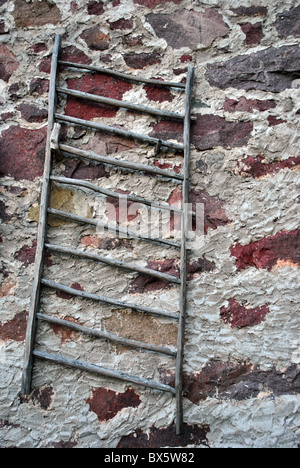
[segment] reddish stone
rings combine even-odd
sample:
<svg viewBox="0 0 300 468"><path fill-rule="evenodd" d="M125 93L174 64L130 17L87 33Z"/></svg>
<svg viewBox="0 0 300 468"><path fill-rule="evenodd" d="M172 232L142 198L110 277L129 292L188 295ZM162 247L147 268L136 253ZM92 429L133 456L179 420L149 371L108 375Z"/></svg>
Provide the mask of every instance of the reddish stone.
<svg viewBox="0 0 300 468"><path fill-rule="evenodd" d="M85 180L89 179L92 180L99 179L104 177L108 178L110 174L106 170L104 165L100 164L98 165L86 164L81 161L74 161L70 160L65 162L65 169L62 174L66 177L71 178Z"/></svg>
<svg viewBox="0 0 300 468"><path fill-rule="evenodd" d="M88 12L91 15L102 15L104 12L104 5L102 1L100 0L92 0L91 2L90 0L87 6Z"/></svg>
<svg viewBox="0 0 300 468"><path fill-rule="evenodd" d="M300 37L300 6L296 7L282 12L277 15L277 20L274 24L278 32L279 38L286 38L290 36Z"/></svg>
<svg viewBox="0 0 300 468"><path fill-rule="evenodd" d="M197 115L197 120L193 123L191 131L191 139L196 148L201 151L211 149L215 147L220 146L227 148L231 148L244 146L248 141L251 135L253 128L253 122L230 122L216 115ZM150 135L160 139L183 141L183 127L182 123L173 121L161 121L158 123L153 125L153 131Z"/></svg>
<svg viewBox="0 0 300 468"><path fill-rule="evenodd" d="M97 389L93 389L92 393L92 397L86 401L90 407L90 411L93 411L97 416L100 422L109 420L114 418L122 409L130 407L135 408L139 406L141 402L139 395L137 395L133 389L129 389L124 393L119 393L109 390L105 388L99 388Z"/></svg>
<svg viewBox="0 0 300 468"><path fill-rule="evenodd" d="M228 218L224 206L224 202L217 197L211 196L207 191L201 190L191 189L189 196L189 201L192 205L193 211L196 211L196 206L198 203L204 205L204 232L207 233L208 229L216 229L220 226L224 226L232 221ZM172 193L172 194L168 201L170 205L181 206L182 198L182 193L180 188L176 188ZM171 229L175 228L174 227L174 219L171 218ZM195 229L195 226L192 227Z"/></svg>
<svg viewBox="0 0 300 468"><path fill-rule="evenodd" d="M74 340L78 334L77 332L73 330L63 326L54 324L50 324L50 326L56 335L60 335L62 344L64 344L66 340ZM78 324L81 324L72 317L70 317L66 316L68 317L64 317L64 320ZM64 297L62 298L69 299L65 297ZM78 289L76 288L75 288L73 289Z"/></svg>
<svg viewBox="0 0 300 468"><path fill-rule="evenodd" d="M240 121L230 122L216 115L198 115L197 120L192 127L192 143L200 150L204 150L211 149L218 146L229 148L240 147L246 145L250 137L253 130L253 123Z"/></svg>
<svg viewBox="0 0 300 468"><path fill-rule="evenodd" d="M32 130L16 126L10 126L7 130L3 131L0 140L0 154L1 162L0 177L10 176L18 180L24 179L29 180L33 180L37 177L42 176L44 167L44 158L46 139L46 128Z"/></svg>
<svg viewBox="0 0 300 468"><path fill-rule="evenodd" d="M183 374L183 386L184 396L190 400L193 404L198 405L203 401L209 398L227 399L241 401L257 397L260 392L266 392L274 396L298 394L300 388L300 371L298 366L294 364L289 367L284 371L278 371L274 368L267 371L261 371L259 367L244 363L242 364L231 362L210 361L199 373ZM175 387L175 373L162 369L160 372L162 382L171 386Z"/></svg>
<svg viewBox="0 0 300 468"><path fill-rule="evenodd" d="M189 68L181 68L179 69L173 69L173 72L175 76L178 76L182 74L187 73L188 69Z"/></svg>
<svg viewBox="0 0 300 468"><path fill-rule="evenodd" d="M61 60L75 63L86 64L91 64L92 60L81 50L74 46L70 46L63 48L61 52Z"/></svg>
<svg viewBox="0 0 300 468"><path fill-rule="evenodd" d="M145 85L144 88L146 92L147 98L150 100L158 102L163 102L167 101L168 102L172 102L174 98L174 95L172 95L171 90L167 88L165 88L158 86Z"/></svg>
<svg viewBox="0 0 300 468"><path fill-rule="evenodd" d="M185 46L195 51L200 43L209 46L213 43L216 38L224 37L230 31L222 16L219 12L213 9L207 9L204 13L191 10L184 9L171 13L173 14L151 13L146 16L147 21L151 24L157 36L166 40L169 46L175 49L180 49Z"/></svg>
<svg viewBox="0 0 300 468"><path fill-rule="evenodd" d="M16 314L14 318L8 322L3 324L0 323L0 339L4 341L13 340L19 342L24 341L26 333L27 321L27 315L25 311L20 313Z"/></svg>
<svg viewBox="0 0 300 468"><path fill-rule="evenodd" d="M37 43L30 47L30 50L34 51L33 52L37 54L43 52L47 51L48 49L48 48L45 43Z"/></svg>
<svg viewBox="0 0 300 468"><path fill-rule="evenodd" d="M13 73L17 70L19 64L15 56L13 55L5 44L0 44L0 79L4 80L4 81L8 82Z"/></svg>
<svg viewBox="0 0 300 468"><path fill-rule="evenodd" d="M161 57L159 54L155 53L142 53L138 54L134 53L128 53L130 54L125 54L123 57L128 67L135 69L142 69L148 66L149 66L162 63L161 62Z"/></svg>
<svg viewBox="0 0 300 468"><path fill-rule="evenodd" d="M71 294L69 294L62 291L57 291L56 294L56 296L62 299L69 300L73 299L75 297ZM73 289L80 291L84 291L84 290L81 285L77 283L73 283L70 287Z"/></svg>
<svg viewBox="0 0 300 468"><path fill-rule="evenodd" d="M107 208L107 216L110 220L119 224L130 222L134 220L138 221L139 217L139 209L143 206L131 201L119 200L121 199L108 196L106 204ZM118 193L128 195L130 194L130 191L124 191L119 189L115 192ZM135 207L132 209L131 207Z"/></svg>
<svg viewBox="0 0 300 468"><path fill-rule="evenodd" d="M6 34L8 32L6 27L5 24L4 20L0 20L0 35L2 34Z"/></svg>
<svg viewBox="0 0 300 468"><path fill-rule="evenodd" d="M109 25L111 30L128 30L128 29L132 30L133 26L133 20L127 20L123 18L120 19L114 22L110 22Z"/></svg>
<svg viewBox="0 0 300 468"><path fill-rule="evenodd" d="M52 402L54 395L55 395L54 390L52 385L50 385L43 387L34 389L34 390L30 396L22 395L21 398L21 402L23 403L27 403L31 400L34 405L38 405L44 410L48 410Z"/></svg>
<svg viewBox="0 0 300 468"><path fill-rule="evenodd" d="M132 244L128 239L112 238L103 238L105 239L95 236L86 236L81 239L81 243L86 246L88 247L92 247L98 249L108 250L108 251L116 249L122 247L124 247L131 250L133 249Z"/></svg>
<svg viewBox="0 0 300 468"><path fill-rule="evenodd" d="M5 203L1 200L0 201L0 220L4 223L10 221L11 217L6 211L6 207Z"/></svg>
<svg viewBox="0 0 300 468"><path fill-rule="evenodd" d="M23 265L27 268L29 265L34 263L35 259L36 249L37 243L35 240L32 245L33 246L24 245L21 249L16 252L14 258L23 263ZM45 267L51 267L52 265L51 256L47 251L44 257L44 263Z"/></svg>
<svg viewBox="0 0 300 468"><path fill-rule="evenodd" d="M169 3L179 4L184 0L134 0L134 3L137 4L145 6L149 8L154 8L159 5Z"/></svg>
<svg viewBox="0 0 300 468"><path fill-rule="evenodd" d="M15 24L17 28L27 28L31 26L37 26L39 27L47 24L51 24L55 25L61 21L60 11L56 4L47 0L33 0L29 3L23 0L15 0L15 6L13 14L15 20Z"/></svg>
<svg viewBox="0 0 300 468"><path fill-rule="evenodd" d="M222 307L220 311L220 315L222 319L226 324L230 324L231 328L243 328L257 325L264 321L266 316L270 311L269 307L266 305L261 307L251 308L246 308L245 306L241 305L233 298L229 299L229 303L228 307Z"/></svg>
<svg viewBox="0 0 300 468"><path fill-rule="evenodd" d="M247 55L237 56L225 62L216 63L212 63L207 66L206 77L210 85L223 89L231 88L251 90L253 89L270 92L279 93L284 90L294 87L294 82L298 72L298 65L300 57L300 49L298 45L289 45L280 47L272 47ZM262 71L262 64L264 65Z"/></svg>
<svg viewBox="0 0 300 468"><path fill-rule="evenodd" d="M48 113L47 109L41 109L36 106L32 104L26 103L21 103L17 108L21 113L21 117L28 122L33 123L39 123L44 121L48 117Z"/></svg>
<svg viewBox="0 0 300 468"><path fill-rule="evenodd" d="M181 60L182 63L184 63L188 62L192 60L192 56L190 55L183 55L180 60Z"/></svg>
<svg viewBox="0 0 300 468"><path fill-rule="evenodd" d="M134 294L138 293L139 294L147 293L159 290L165 290L174 287L174 284L167 281L164 281L148 275L139 274L135 280L131 284L129 289L129 293ZM148 261L147 263L147 267L153 270L168 274L173 276L179 278L180 274L180 269L175 263L175 259L170 259L166 260Z"/></svg>
<svg viewBox="0 0 300 468"><path fill-rule="evenodd" d="M110 38L109 35L108 35L101 31L100 27L96 25L84 31L80 36L86 43L91 50L101 51L105 50L109 48L109 42Z"/></svg>
<svg viewBox="0 0 300 468"><path fill-rule="evenodd" d="M40 95L47 94L49 91L49 81L50 80L37 78L38 79L33 79L30 84L30 89L29 91L30 95L34 95L35 94Z"/></svg>
<svg viewBox="0 0 300 468"><path fill-rule="evenodd" d="M249 45L259 45L264 36L261 22L253 24L254 23L246 23L240 24L241 28L243 32L246 36L246 44Z"/></svg>
<svg viewBox="0 0 300 468"><path fill-rule="evenodd" d="M269 100L261 101L257 99L248 99L242 96L239 101L232 99L226 98L224 106L224 110L227 112L252 112L255 110L262 112L276 107L276 102L273 100Z"/></svg>
<svg viewBox="0 0 300 468"><path fill-rule="evenodd" d="M236 266L240 270L246 269L248 267L254 267L270 270L277 265L299 266L300 260L300 233L299 229L294 231L281 231L274 236L266 237L260 240L244 246L237 244L231 247L231 255L237 258Z"/></svg>
<svg viewBox="0 0 300 468"><path fill-rule="evenodd" d="M122 99L124 93L128 91L132 88L131 84L113 77L99 74L95 74L91 75L87 75L81 78L76 78L68 79L67 83L69 88L93 94L120 100ZM66 115L77 117L88 120L101 117L112 118L117 114L118 108L107 105L94 103L89 101L68 97L67 104L65 110Z"/></svg>
<svg viewBox="0 0 300 468"><path fill-rule="evenodd" d="M39 70L44 73L50 74L51 68L51 56L47 56L49 57L45 57L41 60Z"/></svg>
<svg viewBox="0 0 300 468"><path fill-rule="evenodd" d="M259 6L255 6L253 5L249 7L242 6L230 10L239 16L266 16L268 13L268 9L267 7Z"/></svg>
<svg viewBox="0 0 300 468"><path fill-rule="evenodd" d="M53 446L54 448L63 449L71 449L77 446L78 444L78 442L72 440L66 441L62 441L64 440L57 442L53 442Z"/></svg>
<svg viewBox="0 0 300 468"><path fill-rule="evenodd" d="M248 174L255 178L259 178L270 174L274 174L278 172L283 169L297 169L300 165L300 155L296 157L292 157L285 160L280 161L276 161L269 163L263 162L265 158L264 155L259 155L255 157L249 156L242 160L238 162L238 174Z"/></svg>
<svg viewBox="0 0 300 468"><path fill-rule="evenodd" d="M9 112L1 114L1 116L0 116L3 122L5 122L12 119L14 116L14 112Z"/></svg>
<svg viewBox="0 0 300 468"><path fill-rule="evenodd" d="M279 125L283 123L285 123L288 121L279 118L275 116L269 116L268 119L269 126L275 126Z"/></svg>
<svg viewBox="0 0 300 468"><path fill-rule="evenodd" d="M165 428L157 428L154 426L150 429L150 433L144 433L140 428L133 433L127 436L122 437L117 447L119 449L147 448L152 449L152 448L175 447L186 447L192 445L201 446L199 445L209 446L207 435L210 431L209 426L205 425L197 426L199 425L191 425L184 423L183 432L181 435L176 435L176 429L175 424Z"/></svg>

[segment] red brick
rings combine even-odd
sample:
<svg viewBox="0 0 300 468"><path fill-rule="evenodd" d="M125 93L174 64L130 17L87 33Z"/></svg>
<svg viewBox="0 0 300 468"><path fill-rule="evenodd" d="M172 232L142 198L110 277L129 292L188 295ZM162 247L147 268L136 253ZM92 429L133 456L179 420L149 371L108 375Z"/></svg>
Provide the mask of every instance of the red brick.
<svg viewBox="0 0 300 468"><path fill-rule="evenodd" d="M146 92L147 98L150 100L158 102L172 102L175 96L171 93L170 89L157 86L146 85L144 88Z"/></svg>
<svg viewBox="0 0 300 468"><path fill-rule="evenodd" d="M122 409L130 407L135 408L139 406L141 402L139 395L137 395L133 389L129 389L124 393L118 393L105 388L100 388L92 390L92 397L86 401L90 407L90 411L93 411L97 416L100 422L109 420L114 418Z"/></svg>
<svg viewBox="0 0 300 468"><path fill-rule="evenodd" d="M46 139L46 128L32 130L16 126L10 126L7 130L3 131L0 140L0 154L1 162L0 177L6 176L10 176L18 180L24 179L29 180L33 180L37 177L42 176L44 167L44 158Z"/></svg>
<svg viewBox="0 0 300 468"><path fill-rule="evenodd" d="M266 316L270 311L268 305L260 307L250 308L244 306L240 304L234 298L230 298L228 307L222 307L220 311L220 315L223 321L231 326L231 328L243 328L257 325L264 321Z"/></svg>
<svg viewBox="0 0 300 468"><path fill-rule="evenodd" d="M239 271L250 267L266 269L270 271L273 267L278 266L278 267L286 265L293 266L299 266L300 262L300 233L299 229L294 231L281 231L274 236L266 237L260 240L244 246L237 244L231 247L231 255L237 257L236 265Z"/></svg>
<svg viewBox="0 0 300 468"><path fill-rule="evenodd" d="M125 92L129 91L133 86L129 83L109 76L98 74L94 74L92 75L87 75L82 78L76 78L68 79L68 87L72 89L119 100L121 100ZM67 101L65 112L68 116L79 117L88 120L101 117L112 118L117 114L118 108L102 104L98 104L83 100L70 97Z"/></svg>
<svg viewBox="0 0 300 468"><path fill-rule="evenodd" d="M285 160L279 161L269 162L271 163L264 162L265 158L264 155L259 155L255 157L249 156L238 162L238 166L237 170L238 174L248 174L255 178L259 178L268 175L276 174L278 172L283 169L295 169L299 168L300 164L300 156L292 157Z"/></svg>

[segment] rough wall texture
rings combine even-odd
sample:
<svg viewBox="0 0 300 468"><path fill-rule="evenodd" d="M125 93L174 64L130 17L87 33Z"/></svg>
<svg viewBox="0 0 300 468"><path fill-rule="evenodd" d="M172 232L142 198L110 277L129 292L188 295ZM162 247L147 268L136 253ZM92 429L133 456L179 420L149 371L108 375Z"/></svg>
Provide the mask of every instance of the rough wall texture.
<svg viewBox="0 0 300 468"><path fill-rule="evenodd" d="M53 447L58 448L195 446L200 447L298 447L299 441L300 340L299 335L299 171L300 159L299 118L300 0L112 0L70 1L56 0L0 0L0 215L1 223L0 304L0 447ZM191 201L205 204L204 240L191 251L189 261L190 280L184 370L185 435L175 436L174 424L175 404L171 396L39 361L35 364L32 393L29 398L19 395L27 316L35 253L40 190L46 133L49 68L55 32L63 34L63 59L164 79L183 80L189 63L196 67L194 109ZM75 288L173 311L179 288L167 286L164 282L90 263L48 254L45 260L45 276ZM57 353L61 348L65 355L174 384L174 360L90 339L75 332L41 323L38 328L37 347ZM41 305L44 312L127 337L170 346L176 345L176 325L126 310L116 310L45 289ZM52 242L79 247L178 275L178 255L171 250L142 244L97 233L94 229L50 219L49 238ZM58 159L55 170L65 176L92 180L107 188L173 202L181 198L177 184L163 183L156 177L134 175L69 159ZM183 100L179 93L149 86L143 88L106 77L72 72L68 79L63 73L60 83L77 89L182 112ZM183 157L171 153L156 158L153 149L122 138L64 127L61 138L94 151L181 171ZM181 126L105 106L94 106L70 98L57 103L66 113L166 138L180 139ZM54 185L51 206L87 217L110 218L110 208L102 197L91 197L91 193ZM128 205L128 223L136 229L143 213Z"/></svg>

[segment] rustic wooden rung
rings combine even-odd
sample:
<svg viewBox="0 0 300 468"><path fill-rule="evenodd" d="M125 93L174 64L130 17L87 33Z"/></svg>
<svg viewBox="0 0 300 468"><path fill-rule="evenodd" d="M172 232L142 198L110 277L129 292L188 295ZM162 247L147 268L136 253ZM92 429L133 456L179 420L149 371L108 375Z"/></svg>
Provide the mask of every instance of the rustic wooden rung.
<svg viewBox="0 0 300 468"><path fill-rule="evenodd" d="M153 85L161 87L172 87L185 90L186 86L184 83L180 83L169 81L161 81L156 79L152 79L126 74L103 68L88 65L80 64L59 60L59 65L71 68L80 69L93 72L100 73L115 77L128 81L136 82L140 83Z"/></svg>
<svg viewBox="0 0 300 468"><path fill-rule="evenodd" d="M85 371L93 373L110 378L115 378L127 382L157 390L158 390L174 394L177 392L174 388L164 384L128 374L114 370L112 370L90 363L69 358L56 354L52 354L47 352L43 352L38 350L34 350L33 355L38 358L43 359L59 364Z"/></svg>
<svg viewBox="0 0 300 468"><path fill-rule="evenodd" d="M49 288L61 291L68 294L90 300L106 304L112 305L119 308L135 310L142 313L164 317L172 319L177 320L179 319L179 315L171 312L166 311L162 311L155 309L138 305L139 304L129 303L106 297L95 294L87 293L87 292L68 287L62 284L49 280L42 278L40 283Z"/></svg>
<svg viewBox="0 0 300 468"><path fill-rule="evenodd" d="M161 147L165 147L177 151L184 152L184 145L164 140L160 140L157 138L152 137L114 127L73 117L57 113L56 112L55 117L59 122L63 122L92 129L103 132L139 141L153 145L157 145L160 141Z"/></svg>
<svg viewBox="0 0 300 468"><path fill-rule="evenodd" d="M122 101L109 98L75 90L61 87L57 87L56 89L59 93L63 94L77 98L87 100L94 102L131 110L156 116L164 118L183 120L185 118L184 114L181 114L158 109L146 106L139 105L129 102Z"/></svg>
<svg viewBox="0 0 300 468"><path fill-rule="evenodd" d="M50 251L63 254L103 263L115 267L133 271L138 272L142 274L154 277L161 280L171 282L177 284L181 283L180 279L174 276L137 265L127 263L88 252L81 251L77 249L74 249L67 247L50 244L45 244L45 248Z"/></svg>
<svg viewBox="0 0 300 468"><path fill-rule="evenodd" d="M163 177L169 179L174 179L182 182L184 178L183 175L172 172L167 171L156 167L143 164L130 162L125 160L115 159L107 156L103 156L91 151L88 151L76 148L69 145L59 144L58 147L61 152L73 155L73 156L113 166L117 166L119 168L127 169L140 172L147 172L155 174Z"/></svg>
<svg viewBox="0 0 300 468"><path fill-rule="evenodd" d="M42 313L38 313L37 316L38 319L49 323L65 327L78 332L94 337L114 342L121 345L140 349L163 354L171 356L176 358L177 352L172 350L172 349L142 342L128 339L97 329L88 328L77 323L51 316Z"/></svg>
<svg viewBox="0 0 300 468"><path fill-rule="evenodd" d="M48 208L48 213L58 217L84 224L89 225L95 226L106 231L124 235L125 238L134 239L141 241L154 242L152 243L162 244L169 247L180 249L181 245L178 243L170 241L166 239L159 238L147 236L144 236L130 230L125 229L118 226L114 226L99 222L98 220L83 217L59 210Z"/></svg>
<svg viewBox="0 0 300 468"><path fill-rule="evenodd" d="M81 187L103 194L103 195L121 200L130 201L148 206L159 209L177 213L182 214L182 209L168 204L149 200L141 197L130 195L123 194L106 189L103 188L84 180L67 178L63 177L51 176L51 181L55 182L68 185L72 185Z"/></svg>

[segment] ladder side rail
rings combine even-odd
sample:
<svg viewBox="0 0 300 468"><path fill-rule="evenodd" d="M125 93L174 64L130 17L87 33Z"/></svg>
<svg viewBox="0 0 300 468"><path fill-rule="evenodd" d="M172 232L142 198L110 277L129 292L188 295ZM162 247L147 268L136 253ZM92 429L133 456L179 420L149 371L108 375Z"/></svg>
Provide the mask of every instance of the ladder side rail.
<svg viewBox="0 0 300 468"><path fill-rule="evenodd" d="M190 142L191 119L190 119L192 103L192 91L194 76L194 67L189 66L187 80L185 110L186 114L184 124L184 180L182 190L183 215L181 219L182 240L181 241L181 259L180 276L181 280L180 295L180 313L178 331L177 356L176 365L176 381L175 385L176 391L176 432L179 436L183 431L183 369L184 347L185 322L186 316L187 290L187 250L188 226L188 219L189 215L188 211L190 176L190 163L191 153L190 148L191 140Z"/></svg>
<svg viewBox="0 0 300 468"><path fill-rule="evenodd" d="M61 39L61 35L56 35L55 39L51 65L50 82L48 109L48 123L45 158L40 207L40 215L38 228L37 245L34 272L34 277L30 302L25 343L25 349L21 393L28 395L31 391L31 387L33 363L33 356L32 356L34 345L36 326L36 315L40 299L40 283L43 271L44 250L44 246L47 229L47 211L49 199L50 185L50 178L52 158L51 143L51 135L54 124L54 118L56 103L56 94L55 90L57 77L58 61L60 51Z"/></svg>

